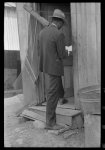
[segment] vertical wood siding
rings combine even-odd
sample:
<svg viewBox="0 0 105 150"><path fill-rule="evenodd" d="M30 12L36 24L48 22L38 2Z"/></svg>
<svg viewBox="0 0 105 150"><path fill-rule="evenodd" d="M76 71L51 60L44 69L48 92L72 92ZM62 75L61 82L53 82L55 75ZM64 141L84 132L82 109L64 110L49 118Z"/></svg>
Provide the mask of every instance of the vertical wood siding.
<svg viewBox="0 0 105 150"><path fill-rule="evenodd" d="M100 15L100 3L71 3L71 13L72 29L73 47L73 54L74 80L74 87L75 103L78 109L80 107L80 103L78 98L77 95L78 90L86 86L90 86L96 84L100 84L100 57L101 53L100 38L100 22L101 24Z"/></svg>
<svg viewBox="0 0 105 150"><path fill-rule="evenodd" d="M18 28L17 21L16 8L14 7L5 7L4 12L4 49L7 50L20 50L19 43Z"/></svg>
<svg viewBox="0 0 105 150"><path fill-rule="evenodd" d="M25 10L24 9L23 7L25 3L17 3L17 12L18 20L19 32L20 46L21 50L20 50L22 66L22 72L23 88L24 98L25 96L24 104L26 105L30 103L38 104L44 101L43 82L42 83L43 78L42 74L38 72L40 71L38 70L39 62L37 45L37 40L40 29L41 31L41 26L39 22L37 22L37 20ZM38 3L37 4L33 3L26 4L33 8L34 11L39 11L40 9L40 7ZM36 78L39 74L39 81L36 85L34 75Z"/></svg>
<svg viewBox="0 0 105 150"><path fill-rule="evenodd" d="M27 105L31 103L32 102L37 102L38 95L35 93L37 93L36 90L35 85L32 80L30 73L27 66L25 65L26 59L28 48L28 34L29 24L30 18L30 14L25 11L23 7L25 3L16 3L17 17L18 22L19 34L20 48L21 64L22 77L23 85L24 101L23 100L24 105ZM28 3L26 4L30 6L30 3Z"/></svg>

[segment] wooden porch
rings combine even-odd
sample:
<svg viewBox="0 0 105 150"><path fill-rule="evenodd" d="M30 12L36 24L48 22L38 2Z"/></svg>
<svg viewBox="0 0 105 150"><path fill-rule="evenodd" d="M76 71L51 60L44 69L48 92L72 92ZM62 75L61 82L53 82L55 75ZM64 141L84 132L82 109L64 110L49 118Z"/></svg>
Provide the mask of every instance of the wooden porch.
<svg viewBox="0 0 105 150"><path fill-rule="evenodd" d="M72 97L70 98L68 98L68 103L62 105L58 103L56 111L56 118L57 124L65 126L66 125L71 127L72 129L79 128L83 127L83 119L82 112L80 110L76 110L75 106L73 102L75 100L73 100L74 98ZM34 105L29 107L22 112L21 116L27 118L28 118L32 120L39 120L45 122L46 122L46 102L43 102L45 103L41 103L43 104L39 106L34 106Z"/></svg>

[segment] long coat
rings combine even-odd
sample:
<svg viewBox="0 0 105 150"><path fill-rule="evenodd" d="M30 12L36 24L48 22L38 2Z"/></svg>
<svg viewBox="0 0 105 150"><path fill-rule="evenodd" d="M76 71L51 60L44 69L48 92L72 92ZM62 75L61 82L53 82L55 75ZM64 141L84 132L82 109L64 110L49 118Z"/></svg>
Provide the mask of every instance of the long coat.
<svg viewBox="0 0 105 150"><path fill-rule="evenodd" d="M67 57L67 52L65 50L65 43L64 34L59 31L56 26L55 26L51 24L50 26L46 27L42 30L41 31L39 35L38 48L40 57L40 61L39 66L40 71L48 74L60 76L64 75L63 59Z"/></svg>

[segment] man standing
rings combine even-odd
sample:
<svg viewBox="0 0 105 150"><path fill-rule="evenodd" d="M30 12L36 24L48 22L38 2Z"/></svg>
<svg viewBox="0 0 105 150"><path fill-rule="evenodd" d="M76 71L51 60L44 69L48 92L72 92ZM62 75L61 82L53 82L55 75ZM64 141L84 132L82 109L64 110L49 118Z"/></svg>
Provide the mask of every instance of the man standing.
<svg viewBox="0 0 105 150"><path fill-rule="evenodd" d="M59 31L66 22L64 13L60 10L59 9L55 9L52 18L52 23L47 27L46 27L42 30L41 31L39 35L39 40L38 47L39 45L40 63L40 71L45 73L48 74L49 80L49 87L47 95L46 114L46 129L50 129L55 130L62 128L56 124L56 113L55 113L57 105L59 98L62 98L64 95L64 91L62 83L62 78L60 77L64 75L63 60L65 58L69 55L68 54L65 50L65 43L64 34Z"/></svg>

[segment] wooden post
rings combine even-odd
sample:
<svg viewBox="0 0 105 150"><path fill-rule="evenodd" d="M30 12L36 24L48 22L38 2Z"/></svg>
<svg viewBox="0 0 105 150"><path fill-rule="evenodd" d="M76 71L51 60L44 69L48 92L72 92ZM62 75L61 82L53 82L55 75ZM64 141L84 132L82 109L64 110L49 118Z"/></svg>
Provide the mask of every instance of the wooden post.
<svg viewBox="0 0 105 150"><path fill-rule="evenodd" d="M99 84L100 86L100 55L101 51L100 46L100 4L98 3L71 3L71 19L72 25L73 51L73 59L74 79L74 96L76 108L80 108L80 100L78 96L77 97L78 90L84 87L86 87Z"/></svg>
<svg viewBox="0 0 105 150"><path fill-rule="evenodd" d="M40 16L37 12L33 11L34 10L30 7L26 5L24 5L24 9L30 13L30 14L34 16L36 20L37 20L44 26L48 26L49 24L49 23L45 18Z"/></svg>
<svg viewBox="0 0 105 150"><path fill-rule="evenodd" d="M72 32L72 39L73 53L73 74L74 88L74 100L76 109L79 109L80 107L79 98L77 97L77 93L79 88L78 73L78 57L77 42L77 27L76 12L76 3L71 3L71 26L72 30L71 28Z"/></svg>
<svg viewBox="0 0 105 150"><path fill-rule="evenodd" d="M30 14L25 11L23 7L25 3L16 3L17 14L18 26L19 35L20 47L21 64L22 78L23 83L23 87L24 101L23 100L24 106L30 105L28 104L33 103L37 103L39 96L38 97L38 92L36 90L36 86L34 82L33 84L32 78L30 76L29 68L26 67L26 62L27 52L29 48L29 35L28 31L29 31ZM28 6L30 6L30 3L27 3Z"/></svg>

